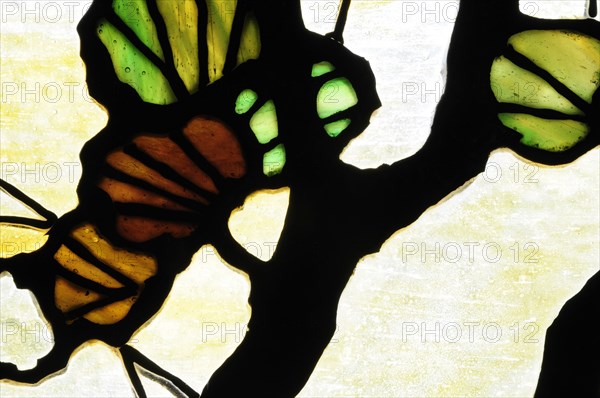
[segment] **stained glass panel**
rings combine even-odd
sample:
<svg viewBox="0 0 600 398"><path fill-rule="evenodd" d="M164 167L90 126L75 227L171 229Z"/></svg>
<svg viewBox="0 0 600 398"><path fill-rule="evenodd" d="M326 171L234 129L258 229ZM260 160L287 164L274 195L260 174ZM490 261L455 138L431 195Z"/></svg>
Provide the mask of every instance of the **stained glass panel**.
<svg viewBox="0 0 600 398"><path fill-rule="evenodd" d="M565 303L598 271L598 148L594 148L566 165L548 166L525 159L529 155L504 148L494 150L481 171L405 227L392 230L361 259L341 294L333 335L299 396L531 396L536 388L547 329ZM288 170L297 170L298 142L284 140L291 126L284 98L270 96L249 83L241 82L238 90L227 93L228 111L241 117L231 124L202 115L180 123L181 137L147 123L145 129L106 158L107 165L121 174L106 174L97 186L118 203L134 202L161 209L144 218L133 207L119 206L119 243L108 243L92 223L75 228L53 256L58 267L92 281L93 292L65 277L56 278L57 306L64 314L101 299L97 289L113 293L130 282L138 287L156 273L156 264L141 251L122 252L123 238L143 243L164 233L183 237L203 228L194 214L229 187L224 181L240 179L249 171L265 178L265 189L241 199L224 227L241 248L267 270L282 265L274 255L279 244L292 245L280 232L289 208L302 198L292 189L272 189ZM61 217L78 205L76 188L87 166L78 158L82 147L107 125L108 112L88 95L75 27L91 2L3 2L2 9L1 177ZM447 87L446 54L459 2L353 1L343 33L345 47L371 61L383 107L375 113L365 131L355 139L362 122L345 112L361 102L359 82L346 75L344 65L329 61L321 54L307 66L306 78L312 78L317 129L304 129L302 138L319 143L317 154L327 145L339 145L342 162L366 170L405 159L422 148L430 133L434 111ZM66 371L35 385L1 381L1 396L134 396L123 358L140 352L198 392L245 338L253 310L247 303L252 289L264 288L235 267L236 247L220 252L207 243L193 253L191 264L175 278L172 290L148 322L126 342L134 351L120 351L95 339L75 349ZM148 56L165 61L164 47L149 24L133 25L123 6L135 5L136 15L145 20L153 11L136 2L114 2L114 12L150 50L146 55L119 55L125 40L108 21L99 36L115 64L114 74L149 103L168 104L208 82L219 83L237 64L260 57L259 25L253 13L238 17L236 1L208 2L208 14L181 11L202 2L153 2L165 20L170 44L172 67L154 68ZM68 336L36 316L38 302L52 297L15 289L12 275L1 274L1 357L25 370L49 352L52 340L69 348ZM340 242L330 226L359 216L359 208L348 211L337 191L320 191L332 210L316 223L324 229L306 233L330 237L317 248L309 238L300 253L312 278L327 278L327 270L343 259L323 255L326 245L339 245L340 253L350 253L359 241ZM508 127L523 132L523 126L536 125L524 141L541 130L552 139L543 149L574 147L588 131L578 110L593 116L589 110L559 98L549 101L574 119L566 125L557 120L499 116ZM2 224L2 257L39 250L47 240L44 232ZM301 1L304 22L309 29L324 34L334 30L339 3L329 1ZM521 13L542 18L583 17L586 1L520 2ZM168 21L202 20L207 17L207 76L194 76L197 43L190 31L174 31ZM126 298L75 315L103 325L121 321L138 296L135 288ZM171 396L174 389L152 370L136 367L148 396ZM292 345L294 319L302 319L301 307L288 306L285 320L269 332ZM540 94L545 85L523 73L508 82L512 94ZM43 219L6 192L2 192L2 213ZM421 200L419 179L409 178L397 182L406 204ZM256 158L245 159L236 133L242 125L253 131ZM239 50L232 53L226 49L236 19L242 18ZM253 129L250 119L270 103L269 119ZM286 219L299 225L315 223L309 210ZM594 90L574 83L573 89L590 104ZM327 173L313 157L301 157L304 166ZM374 192L364 188L351 203L365 202ZM170 90L168 80L177 73L183 83ZM306 96L293 90L286 93L291 103ZM378 233L368 221L359 236ZM124 120L139 113L113 109ZM484 87L459 87L465 96ZM207 160L202 169L191 147ZM440 184L434 173L424 184ZM590 66L600 58L592 47ZM440 175L453 166L441 164Z"/></svg>

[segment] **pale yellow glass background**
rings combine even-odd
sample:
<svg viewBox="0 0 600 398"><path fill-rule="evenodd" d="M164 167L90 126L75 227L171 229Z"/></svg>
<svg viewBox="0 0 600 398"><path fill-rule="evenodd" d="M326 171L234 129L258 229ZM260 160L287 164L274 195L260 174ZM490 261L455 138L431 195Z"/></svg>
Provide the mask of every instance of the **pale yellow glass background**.
<svg viewBox="0 0 600 398"><path fill-rule="evenodd" d="M567 167L529 166L508 151L495 151L484 174L425 214L411 226L393 235L379 252L363 258L343 295L338 313L338 329L301 396L532 396L539 371L545 331L565 301L579 290L598 267L599 182L598 173L599 152L597 148ZM82 170L78 157L81 146L106 124L106 113L88 97L75 27L90 2L0 1L1 178L13 183L59 215L76 206L75 188ZM371 61L384 107L378 111L370 128L341 155L344 161L369 168L414 154L425 140L434 109L444 84L444 58L458 2L410 1L353 1L345 34L347 47ZM132 345L200 391L212 373L241 341L251 311L245 302L250 288L244 276L223 264L209 246L198 252L193 263L178 279L161 313L131 340ZM134 396L115 350L100 343L90 343L74 355L66 372L33 387L0 382L0 396ZM30 296L12 290L9 276L1 277L0 354L27 367L33 364L18 353L34 353L33 358L47 352L52 333L33 317ZM237 237L254 253L266 259L275 247L279 227L272 214L256 217L261 208L281 214L285 211L286 191L261 196L231 223ZM3 256L33 250L45 241L41 233L2 226L0 247ZM585 1L522 1L522 11L542 17L582 16ZM307 27L323 33L333 29L336 1L302 1ZM143 377L149 396L169 396L159 385ZM2 214L21 214L19 207L2 195ZM223 3L223 12L230 12L230 5ZM270 222L257 228L263 218Z"/></svg>

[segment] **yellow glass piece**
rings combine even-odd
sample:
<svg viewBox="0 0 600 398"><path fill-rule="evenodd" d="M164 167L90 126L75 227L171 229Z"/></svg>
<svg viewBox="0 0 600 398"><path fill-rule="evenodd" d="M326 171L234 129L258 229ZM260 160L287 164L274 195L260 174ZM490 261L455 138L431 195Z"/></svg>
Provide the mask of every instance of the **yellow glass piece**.
<svg viewBox="0 0 600 398"><path fill-rule="evenodd" d="M105 297L95 292L81 287L73 283L62 277L58 276L57 275L55 283L55 305L61 312L66 313L99 300Z"/></svg>
<svg viewBox="0 0 600 398"><path fill-rule="evenodd" d="M226 0L222 1L207 1L208 11L207 41L208 45L208 63L209 81L213 82L223 76L223 69L226 57L230 34L237 3L237 0Z"/></svg>
<svg viewBox="0 0 600 398"><path fill-rule="evenodd" d="M132 280L139 286L136 293L127 298L92 310L83 315L83 317L97 324L112 324L120 321L126 316L137 298L146 279L156 274L157 266L154 259L146 255L116 248L98 234L93 225L85 224L73 230L70 235L76 240L85 246L87 250L101 262ZM55 283L55 303L58 309L65 313L97 301L106 296L85 288L58 276ZM108 288L115 288L124 287L121 283L78 256L63 245L59 249L54 256L57 262L66 268L89 280L96 282Z"/></svg>
<svg viewBox="0 0 600 398"><path fill-rule="evenodd" d="M357 104L358 100L357 95L350 81L344 77L334 79L330 80L322 86L317 96L317 111L320 118L326 118L339 112L347 109Z"/></svg>
<svg viewBox="0 0 600 398"><path fill-rule="evenodd" d="M258 98L257 93L250 89L246 89L241 92L236 100L235 109L236 114L243 114L247 112L254 104Z"/></svg>
<svg viewBox="0 0 600 398"><path fill-rule="evenodd" d="M351 121L352 120L345 118L347 119L342 119L326 124L324 127L327 133L330 137L336 137L340 134L350 125Z"/></svg>
<svg viewBox="0 0 600 398"><path fill-rule="evenodd" d="M280 144L265 154L263 158L263 173L267 176L273 176L281 173L285 165L286 161L286 153L285 148L283 144Z"/></svg>
<svg viewBox="0 0 600 398"><path fill-rule="evenodd" d="M82 244L99 260L113 268L139 285L143 284L146 279L156 274L157 270L157 264L153 257L143 254L122 249L115 247L98 234L95 227L91 224L85 224L75 229L71 232L71 236Z"/></svg>
<svg viewBox="0 0 600 398"><path fill-rule="evenodd" d="M504 125L518 132L523 135L521 142L526 145L553 152L559 152L568 149L584 138L589 133L589 127L584 123L572 120L557 120L545 119L526 114L500 113L499 118Z"/></svg>
<svg viewBox="0 0 600 398"><path fill-rule="evenodd" d="M570 115L581 115L584 113L555 90L551 85L537 75L516 65L502 55L493 62L490 76L492 89L496 98L500 102L517 104L540 109L552 109Z"/></svg>
<svg viewBox="0 0 600 398"><path fill-rule="evenodd" d="M175 67L190 93L197 91L199 82L199 71L204 69L204 65L200 70L198 55L198 10L195 0L174 1L172 0L157 0L157 5L166 25L170 44L172 49Z"/></svg>
<svg viewBox="0 0 600 398"><path fill-rule="evenodd" d="M128 313L138 296L133 296L126 299L119 301L110 304L93 310L85 314L83 317L88 320L97 324L104 325L113 324L123 319Z"/></svg>
<svg viewBox="0 0 600 398"><path fill-rule="evenodd" d="M97 32L100 39L109 51L112 62L115 67L115 71L120 81L133 87L144 101L157 104L168 104L177 101L169 83L157 66L152 63L143 55L133 45L121 32L105 20L99 24Z"/></svg>
<svg viewBox="0 0 600 398"><path fill-rule="evenodd" d="M251 59L258 59L261 50L260 31L255 15L251 13L246 16L241 36L240 45L237 56L237 63L238 65Z"/></svg>
<svg viewBox="0 0 600 398"><path fill-rule="evenodd" d="M587 102L591 104L593 95L600 84L600 41L580 33L557 30L530 30L513 35L508 42L515 50L528 58L537 65L547 71L558 80Z"/></svg>
<svg viewBox="0 0 600 398"><path fill-rule="evenodd" d="M158 56L164 60L163 52L159 42L156 27L148 11L146 0L115 0L113 3L113 8L115 12L128 27L132 29L139 39Z"/></svg>
<svg viewBox="0 0 600 398"><path fill-rule="evenodd" d="M99 269L94 265L84 260L65 246L61 244L61 246L54 255L54 259L65 268L87 279L98 283L109 288L116 288L123 287L123 285L112 277Z"/></svg>
<svg viewBox="0 0 600 398"><path fill-rule="evenodd" d="M273 139L278 136L278 127L276 109L273 101L269 100L253 115L250 121L250 126L260 144L265 144L269 142Z"/></svg>
<svg viewBox="0 0 600 398"><path fill-rule="evenodd" d="M317 63L313 64L311 75L312 77L316 77L321 76L327 73L331 72L335 70L335 68L331 63L326 61L324 61Z"/></svg>

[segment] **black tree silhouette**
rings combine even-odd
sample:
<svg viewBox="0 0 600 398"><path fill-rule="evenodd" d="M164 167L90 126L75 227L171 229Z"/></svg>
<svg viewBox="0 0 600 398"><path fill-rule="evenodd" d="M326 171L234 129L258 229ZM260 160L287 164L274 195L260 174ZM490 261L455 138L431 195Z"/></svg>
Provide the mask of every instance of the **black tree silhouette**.
<svg viewBox="0 0 600 398"><path fill-rule="evenodd" d="M253 12L260 27L261 52L259 59L234 66L238 43L232 38L222 78L190 95L182 81L171 86L179 101L172 105L154 105L142 102L136 90L119 80L108 52L98 37L98 24L105 20L118 25L109 2L96 1L79 27L90 92L110 112L109 126L86 144L81 154L84 171L78 190L80 205L53 225L48 243L39 251L2 262L2 269L12 273L18 286L33 290L57 337L53 351L32 370L20 371L8 364L2 364L2 378L33 383L65 366L72 351L85 340L96 338L120 348L136 392L144 394L133 368L134 361L167 379L190 395L194 395L181 380L163 371L125 343L161 307L177 274L187 267L194 252L205 243L213 243L224 259L250 276L252 316L246 337L230 358L214 373L201 396L294 396L301 390L334 333L338 301L360 258L376 251L392 233L412 223L427 210L483 171L491 151L507 146L531 161L552 165L569 163L598 145L598 91L589 105L582 104L589 133L575 145L560 151L550 151L522 144L521 135L498 122L498 104L490 85L490 70L495 59L506 50L509 36L527 30L570 30L598 38L600 33L597 21L538 20L520 14L518 1L497 0L485 2L462 0L448 55L446 88L436 112L429 138L416 154L393 164L365 170L341 162L338 155L349 141L364 130L373 111L379 107L374 78L367 62L344 48L340 43L344 17L330 38L308 32L303 25L299 1L239 1L232 32L242 28L245 13ZM124 153L161 171L163 177L172 174L165 159L149 160L140 143L157 137L169 139L216 182L218 193L201 192L211 200L208 206L177 199L186 210L160 209L117 201L102 183L107 177L153 191L108 160L114 153ZM156 260L157 271L140 285L125 279L121 290L110 290L66 273L57 263L56 254L63 244L85 257L85 250L72 240L73 229L90 222L115 246L150 255ZM267 266L243 250L232 238L226 226L229 213L257 188L290 187L289 208L277 249ZM276 103L278 125L286 151L285 169L275 176L264 175L262 150L247 126L247 119L234 119L232 105L247 86ZM343 114L352 121L347 130L335 140L323 133L323 121L314 110L315 97L325 80L315 80L310 72L313 65L326 60L335 66L335 76L348 78L357 94L358 104ZM229 155L245 165L236 181L226 178L217 164L186 135L194 123L213 123L219 131L233 131L242 155ZM102 291L107 299L68 311L56 306L54 284L57 274L89 290ZM113 325L100 325L84 318L88 311L134 296L132 310ZM148 237L119 229L118 217L160 220L164 233ZM586 376L573 390L588 391L596 381ZM545 362L543 375L552 374L564 364ZM540 395L558 378L541 378ZM167 61L162 72L168 77L177 74ZM186 225L191 232L178 235L180 225ZM288 332L284 337L277 331L283 324ZM88 261L109 272L93 258ZM167 44L166 32L158 37ZM589 346L598 347L596 338ZM166 228L172 221L178 227Z"/></svg>

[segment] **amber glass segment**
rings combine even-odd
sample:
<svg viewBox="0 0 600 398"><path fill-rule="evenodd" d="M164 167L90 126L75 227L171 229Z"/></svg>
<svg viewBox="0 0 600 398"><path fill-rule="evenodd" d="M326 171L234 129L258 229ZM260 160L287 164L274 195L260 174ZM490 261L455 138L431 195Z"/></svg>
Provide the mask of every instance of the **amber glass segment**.
<svg viewBox="0 0 600 398"><path fill-rule="evenodd" d="M95 323L107 325L117 323L128 314L144 286L144 282L158 271L156 261L148 255L129 250L118 248L99 234L94 225L85 224L75 228L70 234L70 239L60 246L54 255L54 260L65 269L61 276L56 277L54 289L56 307L63 313L69 322L81 317Z"/></svg>
<svg viewBox="0 0 600 398"><path fill-rule="evenodd" d="M155 137L143 135L135 138L133 142L137 147L155 160L165 164L180 175L194 184L198 187L211 193L219 193L212 179L191 160L177 144L167 137Z"/></svg>
<svg viewBox="0 0 600 398"><path fill-rule="evenodd" d="M215 167L222 176L228 178L242 178L246 173L246 166L242 151L240 144L235 135L226 125L219 121L214 119L202 116L197 116L189 121L183 130L185 136L202 156Z"/></svg>

